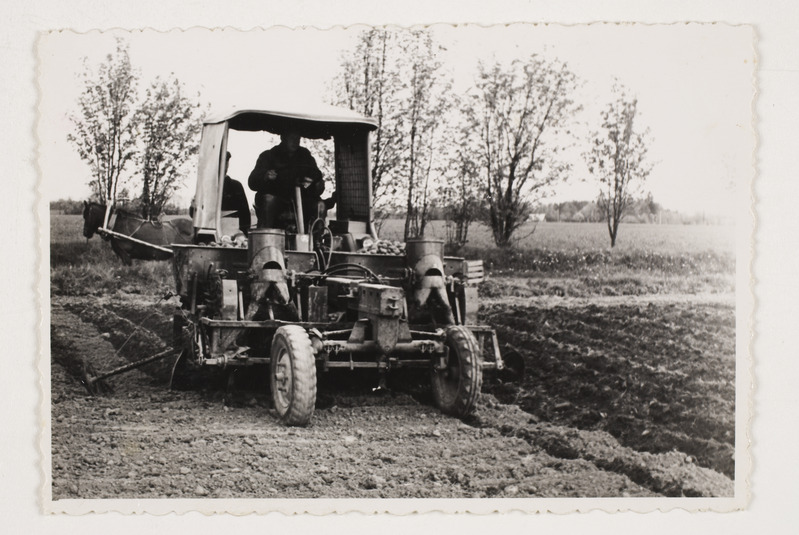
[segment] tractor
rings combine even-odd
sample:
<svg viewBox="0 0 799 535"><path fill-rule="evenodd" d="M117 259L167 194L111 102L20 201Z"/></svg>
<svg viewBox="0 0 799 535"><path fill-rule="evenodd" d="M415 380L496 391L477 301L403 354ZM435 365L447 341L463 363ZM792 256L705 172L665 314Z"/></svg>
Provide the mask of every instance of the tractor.
<svg viewBox="0 0 799 535"><path fill-rule="evenodd" d="M442 412L461 418L474 410L486 370L502 370L506 367L494 329L477 323L477 284L483 280L483 262L444 255L444 241L420 237L390 249L373 247L380 242L374 223L370 161L370 133L376 130L377 122L349 110L322 105L313 112L274 108L239 108L209 116L203 124L193 218L194 236L192 245L173 245L173 270L180 306L174 315L175 345L180 354L173 367L172 385L187 385L195 371L259 366L269 370L269 383L275 410L285 425L308 426L314 414L318 375L332 369L375 369L380 388L385 386L386 374L404 368L428 369L435 403ZM278 134L292 129L304 138L332 140L334 145L336 206L335 219L318 219L306 228L300 214L291 228L250 228L246 241L230 239L221 205L229 130Z"/></svg>

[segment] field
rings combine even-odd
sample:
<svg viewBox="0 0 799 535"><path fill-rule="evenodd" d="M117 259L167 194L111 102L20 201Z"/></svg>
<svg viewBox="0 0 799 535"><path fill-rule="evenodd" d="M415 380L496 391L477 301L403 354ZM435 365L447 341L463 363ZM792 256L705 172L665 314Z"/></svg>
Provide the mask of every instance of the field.
<svg viewBox="0 0 799 535"><path fill-rule="evenodd" d="M732 253L734 244L734 235L732 227L703 225L655 225L622 223L615 250L623 254L636 251L666 254L699 253ZM516 248L527 249L533 248L555 251L592 251L609 249L608 231L604 223L543 223L526 223L517 231L518 241L514 244ZM480 222L470 226L467 246L477 249L492 249L494 245L490 228ZM389 239L402 239L404 220L391 219L386 221L381 228L381 236ZM441 239L446 239L446 227L443 221L433 221L426 230L427 235Z"/></svg>
<svg viewBox="0 0 799 535"><path fill-rule="evenodd" d="M488 378L476 413L462 422L437 413L423 377L392 383L391 395L373 394L374 376L329 375L321 379L314 425L293 430L278 425L262 381L239 377L240 389L212 388L196 392L171 392L164 387L170 365L156 365L112 380L113 393L90 398L78 381L84 364L103 370L156 352L171 342L171 314L176 302L163 296L173 286L170 263L138 262L126 269L101 239L83 240L80 216L53 216L51 220L53 497L400 497L731 496L735 465L735 322L732 235L723 227L624 225L616 249L610 252L602 225L542 223L512 251L494 249L485 228L476 228L464 253L485 259L490 277L481 287L481 320L496 328L502 342L522 353L528 370L521 384ZM383 227L383 237L396 238L402 226L391 220ZM443 237L443 227L437 223L431 229Z"/></svg>

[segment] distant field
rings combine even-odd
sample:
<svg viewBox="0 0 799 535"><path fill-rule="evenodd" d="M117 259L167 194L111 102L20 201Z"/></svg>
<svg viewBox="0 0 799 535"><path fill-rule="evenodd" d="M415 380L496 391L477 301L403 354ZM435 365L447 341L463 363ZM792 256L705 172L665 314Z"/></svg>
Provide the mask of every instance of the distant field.
<svg viewBox="0 0 799 535"><path fill-rule="evenodd" d="M73 241L86 241L82 234L84 221L81 215L67 215L50 212L50 243L61 243ZM187 216L177 216L169 215L162 218L166 221L181 217L189 217ZM96 237L91 239L94 241Z"/></svg>
<svg viewBox="0 0 799 535"><path fill-rule="evenodd" d="M655 253L698 253L702 252L731 253L734 247L734 228L725 226L622 224L615 250L622 252L644 250ZM533 224L524 225L516 234L520 239L515 246L524 249L544 249L558 251L589 251L609 249L609 240L606 225L595 223L539 223L533 231ZM83 218L78 215L51 215L51 243L60 243L74 241L85 241L82 235ZM468 246L475 248L494 248L490 229L482 224L473 224L470 228ZM396 219L386 221L380 231L381 238L398 240L402 238L404 221ZM446 239L445 225L443 221L433 221L428 227L427 235L441 239Z"/></svg>
<svg viewBox="0 0 799 535"><path fill-rule="evenodd" d="M83 218L79 215L64 215L50 213L50 243L62 243L72 241L86 241L82 234L83 226Z"/></svg>
<svg viewBox="0 0 799 535"><path fill-rule="evenodd" d="M713 252L718 253L732 253L734 249L734 228L729 226L629 224L621 224L615 249L620 252L645 251L664 254ZM591 251L611 249L607 228L603 223L539 223L536 227L528 223L514 234L519 240L514 246L523 249L544 249L556 251ZM490 229L484 224L474 224L470 227L468 244L469 248L493 248L494 244ZM404 220L386 220L381 229L381 238L396 240L402 239ZM444 221L435 221L428 225L427 235L442 239L447 238Z"/></svg>

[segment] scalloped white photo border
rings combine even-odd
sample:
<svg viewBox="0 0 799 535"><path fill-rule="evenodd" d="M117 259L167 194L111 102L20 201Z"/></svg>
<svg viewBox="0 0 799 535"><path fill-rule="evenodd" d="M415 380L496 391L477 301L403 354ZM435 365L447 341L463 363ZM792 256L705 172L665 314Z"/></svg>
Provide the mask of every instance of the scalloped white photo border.
<svg viewBox="0 0 799 535"><path fill-rule="evenodd" d="M737 259L736 280L736 464L735 493L733 497L706 498L561 498L455 499L198 499L165 499L143 500L108 499L73 499L53 500L50 491L52 480L51 460L49 309L49 219L47 183L40 175L38 212L40 257L39 279L41 326L38 364L42 399L40 417L41 431L39 444L41 455L42 485L41 503L43 512L74 514L116 512L127 514L148 513L158 515L196 511L206 514L226 513L240 515L278 511L289 514L306 513L317 515L347 512L406 514L431 512L482 514L513 511L566 513L599 510L608 512L625 511L646 512L679 509L690 511L733 511L745 508L749 500L750 474L752 459L750 455L753 381L751 349L754 307L751 272L755 220L751 188L740 188L735 211L737 215L736 254ZM749 40L756 60L756 35L753 26L740 25L740 38ZM757 92L756 69L752 65L752 86L744 89L752 93L753 110ZM39 58L38 75L49 68L48 61ZM751 125L743 125L756 136L756 119L753 111ZM755 180L755 155L753 151L750 184ZM40 33L40 39L52 39L58 32ZM579 31L581 25L563 26L567 31ZM48 126L40 116L37 126L38 131ZM54 91L58 88L40 87L40 92ZM712 32L714 24L705 22L708 31Z"/></svg>

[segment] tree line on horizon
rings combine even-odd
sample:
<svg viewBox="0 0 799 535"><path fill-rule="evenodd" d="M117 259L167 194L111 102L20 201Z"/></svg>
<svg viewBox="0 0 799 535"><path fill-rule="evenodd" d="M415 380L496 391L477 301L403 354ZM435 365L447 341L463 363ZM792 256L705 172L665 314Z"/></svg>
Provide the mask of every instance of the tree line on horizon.
<svg viewBox="0 0 799 535"><path fill-rule="evenodd" d="M453 91L453 79L440 58L445 49L428 30L376 28L360 32L354 47L341 55L339 73L332 82L330 101L374 118L379 125L372 139L371 163L374 204L377 220L400 213L404 218L404 238L424 235L428 221L444 217L448 222L448 242L466 244L470 225L478 220L490 226L496 246L512 247L515 232L528 221L535 207L543 204L556 185L569 179L573 167L564 154L569 146L582 145L584 159L598 190L596 204L614 245L620 222L628 215L652 167L646 153L651 140L648 130L637 126L637 99L618 82L612 88L613 99L607 103L588 139L576 139L575 116L582 106L573 99L581 80L562 61L534 53L508 62L478 61L473 86L461 95ZM70 116L75 129L68 137L93 173L90 184L97 200L113 202L125 193L146 219L159 216L186 175L187 164L198 152L202 110L198 99L189 98L175 74L153 80L142 94L138 91L139 73L130 64L127 45L118 40L116 49L97 69L85 64L81 78L85 85L75 113Z"/></svg>
<svg viewBox="0 0 799 535"><path fill-rule="evenodd" d="M644 224L677 224L684 225L707 224L714 225L728 222L724 217L703 213L687 213L663 207L652 199L651 194L645 197L634 200L625 219L625 223ZM536 221L543 216L543 222L554 223L604 223L603 216L596 201L574 200L555 203L549 203L531 207L529 221ZM51 212L66 215L80 215L84 207L83 201L68 198L50 201L49 208ZM189 207L169 201L163 206L161 214L166 215L189 215ZM433 205L429 210L429 221L442 221L452 226L452 221L447 218L447 207ZM404 220L406 213L402 212L384 214L387 219ZM486 214L477 213L475 221L486 221ZM124 206L129 210L136 210L136 202Z"/></svg>

